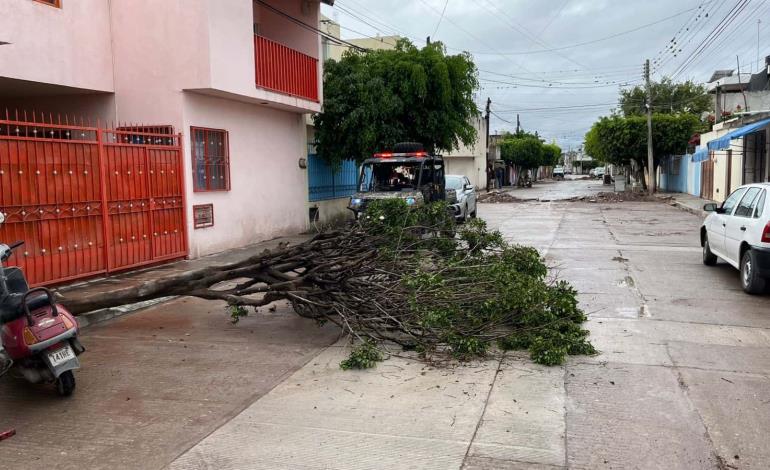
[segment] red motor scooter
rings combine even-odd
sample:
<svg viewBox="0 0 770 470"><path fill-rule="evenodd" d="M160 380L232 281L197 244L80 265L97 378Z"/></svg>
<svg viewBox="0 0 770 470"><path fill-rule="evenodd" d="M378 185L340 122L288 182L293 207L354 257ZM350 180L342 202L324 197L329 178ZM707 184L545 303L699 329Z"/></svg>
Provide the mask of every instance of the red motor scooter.
<svg viewBox="0 0 770 470"><path fill-rule="evenodd" d="M5 267L4 263L23 242L18 242L9 246L0 244L0 334L2 341L0 348L0 376L11 370L18 370L30 383L55 383L58 393L63 396L70 396L75 388L75 378L72 371L81 367L77 357L86 350L78 339L78 326L74 317L62 306L57 304L52 292L44 288L29 289L26 279L21 269L14 267ZM3 217L0 213L0 224Z"/></svg>

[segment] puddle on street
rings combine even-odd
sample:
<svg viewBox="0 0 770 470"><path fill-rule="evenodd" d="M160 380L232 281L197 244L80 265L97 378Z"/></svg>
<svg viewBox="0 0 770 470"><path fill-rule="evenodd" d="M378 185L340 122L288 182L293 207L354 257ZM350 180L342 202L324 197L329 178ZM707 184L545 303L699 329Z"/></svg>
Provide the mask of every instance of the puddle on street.
<svg viewBox="0 0 770 470"><path fill-rule="evenodd" d="M630 276L626 276L625 278L618 281L617 281L616 285L619 287L627 287L631 288L635 287L635 283L634 279Z"/></svg>

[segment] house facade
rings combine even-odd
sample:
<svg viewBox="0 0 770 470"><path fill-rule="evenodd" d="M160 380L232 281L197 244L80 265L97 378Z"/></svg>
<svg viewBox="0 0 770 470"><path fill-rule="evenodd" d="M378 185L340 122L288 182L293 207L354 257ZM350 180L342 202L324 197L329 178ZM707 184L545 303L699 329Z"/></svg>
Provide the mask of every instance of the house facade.
<svg viewBox="0 0 770 470"><path fill-rule="evenodd" d="M687 193L707 199L722 202L738 187L745 184L770 181L770 113L745 113L741 116L716 124L710 132L700 135L700 144L693 154L663 157L658 170L658 185L661 190Z"/></svg>
<svg viewBox="0 0 770 470"><path fill-rule="evenodd" d="M184 241L185 255L196 257L304 230L308 226L307 139L306 114L321 110L322 82L321 41L315 27L319 24L320 1L314 0L8 0L0 2L0 45L0 76L0 129L0 154L13 155L21 141L47 152L44 138L70 152L79 131L85 143L99 149L99 163L108 167L113 146L121 143L126 149L115 149L117 160L131 153L139 156L92 183L108 187L103 192L109 200L113 186L141 193L144 184L136 175L152 172L164 144L178 149L179 161L171 160L163 174L179 174L179 196L161 202L179 205L181 215L175 226ZM3 184L0 209L26 214L35 201L17 201ZM151 176L147 196L130 196L156 208L161 190L154 194ZM66 254L79 236L69 229L58 238L71 240L54 248ZM126 236L105 231L97 243L128 243ZM142 217L136 214L133 230L138 250L143 236ZM5 174L21 174L21 163L8 160ZM17 227L45 232L20 215ZM102 199L104 205L116 203L120 213L128 204ZM45 203L52 207L68 202L53 198ZM25 165L37 164L25 153ZM112 229L120 224L104 221ZM151 252L159 247L149 243Z"/></svg>
<svg viewBox="0 0 770 470"><path fill-rule="evenodd" d="M660 188L668 191L685 192L722 203L737 187L745 184L770 181L770 56L767 56L763 69L754 74L738 74L732 69L714 71L706 87L714 100L715 109L714 124L710 132L700 135L700 144L693 154L678 156L669 156L663 159L658 174Z"/></svg>

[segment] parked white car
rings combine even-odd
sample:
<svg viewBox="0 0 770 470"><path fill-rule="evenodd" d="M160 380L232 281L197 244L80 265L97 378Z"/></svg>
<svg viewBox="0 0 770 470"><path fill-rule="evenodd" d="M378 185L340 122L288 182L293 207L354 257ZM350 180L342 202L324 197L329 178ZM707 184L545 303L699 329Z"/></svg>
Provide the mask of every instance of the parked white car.
<svg viewBox="0 0 770 470"><path fill-rule="evenodd" d="M476 189L471 183L468 177L463 175L446 175L445 180L447 189L455 189L457 196L457 203L460 207L460 211L456 215L456 219L463 221L468 217L475 218L477 214L477 204Z"/></svg>
<svg viewBox="0 0 770 470"><path fill-rule="evenodd" d="M716 264L719 257L739 270L743 289L749 294L758 294L763 292L770 280L770 183L759 183L741 186L732 193L721 206L712 203L704 205L704 210L710 212L701 228L701 243L703 250L703 263L712 266Z"/></svg>

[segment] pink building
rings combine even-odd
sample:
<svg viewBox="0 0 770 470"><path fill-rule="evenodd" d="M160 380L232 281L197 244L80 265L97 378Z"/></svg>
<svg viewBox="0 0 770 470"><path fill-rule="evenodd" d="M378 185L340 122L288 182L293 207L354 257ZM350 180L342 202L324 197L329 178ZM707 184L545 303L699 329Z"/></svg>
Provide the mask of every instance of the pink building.
<svg viewBox="0 0 770 470"><path fill-rule="evenodd" d="M20 173L9 159L20 132L18 121L31 120L31 113L62 124L71 124L71 116L88 117L92 127L113 125L113 138L126 143L175 142L162 136L179 132L184 203L182 223L188 256L195 257L306 229L308 221L308 188L306 171L299 162L307 156L305 114L321 111L321 87L320 38L316 30L321 2L312 0L2 0L0 8L0 158L5 158L9 173ZM75 129L42 126L40 131L64 146ZM7 185L1 189L0 211L14 204ZM30 126L21 126L28 142L39 143L40 134L29 135ZM105 133L96 133L91 144L102 145ZM114 235L113 243L123 243L125 236ZM29 201L14 205L21 211ZM158 148L146 145L147 155ZM105 230L105 244L113 236ZM57 250L67 252L67 246L60 245Z"/></svg>

